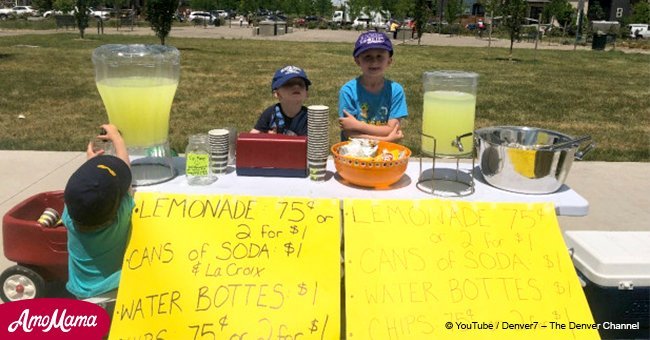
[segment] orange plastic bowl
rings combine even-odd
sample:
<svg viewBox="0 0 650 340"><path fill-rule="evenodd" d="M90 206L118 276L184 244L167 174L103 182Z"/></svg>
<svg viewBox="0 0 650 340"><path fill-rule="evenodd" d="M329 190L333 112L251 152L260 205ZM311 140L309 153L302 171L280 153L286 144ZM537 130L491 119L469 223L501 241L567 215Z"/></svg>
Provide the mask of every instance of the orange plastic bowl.
<svg viewBox="0 0 650 340"><path fill-rule="evenodd" d="M338 173L343 179L352 184L365 187L382 188L388 187L396 182L400 180L406 170L409 160L411 154L411 150L404 146L393 143L380 141L378 147L379 152L384 149L392 150L405 151L405 157L398 160L388 161L370 161L348 156L343 156L338 153L339 148L348 143L347 141L338 143L332 146L331 150L333 154L336 169Z"/></svg>

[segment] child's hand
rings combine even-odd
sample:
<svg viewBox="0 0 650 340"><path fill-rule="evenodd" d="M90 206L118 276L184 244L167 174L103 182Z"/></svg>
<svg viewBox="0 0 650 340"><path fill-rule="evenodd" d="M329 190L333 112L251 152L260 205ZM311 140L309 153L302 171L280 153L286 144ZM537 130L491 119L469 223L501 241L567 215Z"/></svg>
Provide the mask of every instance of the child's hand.
<svg viewBox="0 0 650 340"><path fill-rule="evenodd" d="M114 142L119 139L123 139L118 129L114 125L110 124L105 124L101 125L101 127L103 134L98 135L97 137L103 140L109 140L113 142Z"/></svg>
<svg viewBox="0 0 650 340"><path fill-rule="evenodd" d="M397 123L393 128L387 137L386 140L391 141L396 141L401 140L404 136L399 123Z"/></svg>
<svg viewBox="0 0 650 340"><path fill-rule="evenodd" d="M353 131L358 129L359 122L355 117L345 110L343 110L344 116L346 117L343 117L339 118L339 125L341 130L346 131Z"/></svg>
<svg viewBox="0 0 650 340"><path fill-rule="evenodd" d="M102 130L100 134L96 138L106 141L111 141L113 145L113 149L115 150L115 156L121 159L130 167L130 161L128 153L125 142L116 126L111 124L104 124L100 126ZM90 153L87 150L87 154L89 158L96 156L102 153L98 152L94 152ZM90 144L89 147L93 147Z"/></svg>
<svg viewBox="0 0 650 340"><path fill-rule="evenodd" d="M102 149L98 149L96 152L93 141L90 141L87 146L86 155L87 155L87 159L90 159L97 156L104 154L105 151Z"/></svg>

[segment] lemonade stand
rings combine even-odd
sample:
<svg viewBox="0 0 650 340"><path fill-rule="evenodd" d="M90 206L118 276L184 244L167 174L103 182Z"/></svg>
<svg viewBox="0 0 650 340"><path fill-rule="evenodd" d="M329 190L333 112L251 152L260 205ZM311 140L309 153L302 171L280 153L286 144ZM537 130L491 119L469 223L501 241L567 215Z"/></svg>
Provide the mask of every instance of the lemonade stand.
<svg viewBox="0 0 650 340"><path fill-rule="evenodd" d="M158 45L127 45L111 44L101 46L95 49L92 56L96 75L96 84L107 111L110 123L118 127L125 141L131 158L133 177L133 185L149 185L164 182L176 176L168 140L170 108L178 85L180 70L180 52L174 47Z"/></svg>

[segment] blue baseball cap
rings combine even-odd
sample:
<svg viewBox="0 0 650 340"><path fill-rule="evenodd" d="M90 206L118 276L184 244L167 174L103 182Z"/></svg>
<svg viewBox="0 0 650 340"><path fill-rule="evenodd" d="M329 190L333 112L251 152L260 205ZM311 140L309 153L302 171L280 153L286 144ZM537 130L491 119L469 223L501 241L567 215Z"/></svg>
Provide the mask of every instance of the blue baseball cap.
<svg viewBox="0 0 650 340"><path fill-rule="evenodd" d="M353 55L356 58L362 53L370 49L383 49L389 51L391 58L393 54L393 49L392 44L389 38L384 33L380 32L365 32L360 35L356 41L354 50Z"/></svg>
<svg viewBox="0 0 650 340"><path fill-rule="evenodd" d="M78 227L95 227L111 220L115 215L120 202L123 196L128 193L132 178L131 172L128 165L122 160L116 157L108 155L101 155L89 159L72 174L66 185L64 192L64 201L70 216Z"/></svg>
<svg viewBox="0 0 650 340"><path fill-rule="evenodd" d="M307 89L311 82L308 78L304 70L296 66L289 65L279 69L274 74L272 82L272 91L277 89L284 85L288 81L294 78L298 77L304 79Z"/></svg>

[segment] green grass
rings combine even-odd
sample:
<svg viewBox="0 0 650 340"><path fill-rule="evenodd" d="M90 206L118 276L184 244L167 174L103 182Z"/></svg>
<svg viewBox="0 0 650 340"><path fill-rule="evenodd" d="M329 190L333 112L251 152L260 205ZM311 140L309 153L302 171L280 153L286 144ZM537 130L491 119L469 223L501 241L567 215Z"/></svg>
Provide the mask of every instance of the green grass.
<svg viewBox="0 0 650 340"><path fill-rule="evenodd" d="M418 153L422 105L422 72L445 69L473 71L480 74L478 94L476 127L499 125L527 125L555 130L572 135L590 134L599 146L587 156L587 160L624 161L650 161L650 55L589 51L515 50L515 61L507 61L507 49L410 46L396 46L394 61L386 76L401 83L406 91L410 117L403 124L406 136L404 144ZM253 126L262 110L276 101L271 97L270 80L275 69L286 64L295 64L305 68L313 84L307 104L323 104L331 107L330 142L338 141L339 131L336 122L339 86L360 73L351 56L352 45L348 43L318 43L247 40L169 38L167 43L181 50L181 79L172 108L170 127L170 142L175 150L184 150L188 135L213 128L231 126L246 132ZM87 142L96 132L99 125L108 119L94 83L94 69L90 58L93 49L106 43L159 43L155 37L102 35L80 40L77 33L13 36L0 38L0 149L33 150L84 150ZM17 119L19 114L25 115L26 119Z"/></svg>

